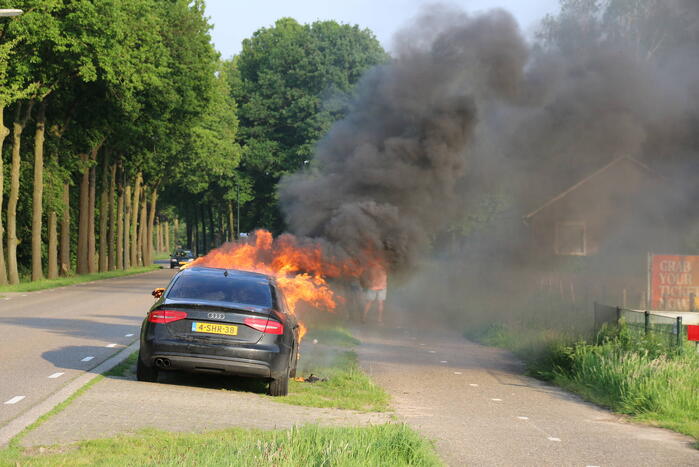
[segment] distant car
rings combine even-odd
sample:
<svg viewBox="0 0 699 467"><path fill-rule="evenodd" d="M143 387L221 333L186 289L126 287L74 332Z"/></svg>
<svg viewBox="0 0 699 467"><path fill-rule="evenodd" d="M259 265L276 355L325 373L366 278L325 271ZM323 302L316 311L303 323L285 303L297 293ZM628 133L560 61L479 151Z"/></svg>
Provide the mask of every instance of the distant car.
<svg viewBox="0 0 699 467"><path fill-rule="evenodd" d="M262 274L227 269L193 267L180 271L174 276L166 289L156 289L153 293L158 299L151 308L141 327L140 348L137 364L137 380L156 382L160 371L167 370L255 377L269 381L269 395L282 397L288 393L288 380L296 374L299 339L299 325L294 315L290 313L283 294L272 277Z"/></svg>
<svg viewBox="0 0 699 467"><path fill-rule="evenodd" d="M180 267L194 260L194 256L191 250L178 249L174 251L170 259L170 267L171 269Z"/></svg>

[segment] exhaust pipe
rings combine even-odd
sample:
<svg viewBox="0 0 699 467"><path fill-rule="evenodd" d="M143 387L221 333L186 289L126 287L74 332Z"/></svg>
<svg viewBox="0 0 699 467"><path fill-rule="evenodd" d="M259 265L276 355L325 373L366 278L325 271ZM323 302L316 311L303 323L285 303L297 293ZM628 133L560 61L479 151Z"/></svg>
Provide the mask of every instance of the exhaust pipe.
<svg viewBox="0 0 699 467"><path fill-rule="evenodd" d="M163 369L167 369L171 367L171 363L169 359L165 358L156 358L154 364L155 362L156 367Z"/></svg>

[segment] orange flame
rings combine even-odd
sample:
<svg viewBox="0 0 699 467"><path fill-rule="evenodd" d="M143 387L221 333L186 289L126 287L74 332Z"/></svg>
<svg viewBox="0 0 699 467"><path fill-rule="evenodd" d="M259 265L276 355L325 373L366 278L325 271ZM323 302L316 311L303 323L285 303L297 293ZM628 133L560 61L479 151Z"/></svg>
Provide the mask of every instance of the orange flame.
<svg viewBox="0 0 699 467"><path fill-rule="evenodd" d="M204 256L182 267L186 268L200 266L243 270L266 274L274 277L285 296L290 312L296 314L297 304L303 302L315 308L333 312L337 304L337 298L326 281L328 277L351 276L357 277L361 271L354 261L339 261L326 258L319 243L308 240L300 240L292 235L285 234L275 239L269 231L259 230L251 237L252 241L227 243ZM300 339L307 333L307 327L300 323Z"/></svg>

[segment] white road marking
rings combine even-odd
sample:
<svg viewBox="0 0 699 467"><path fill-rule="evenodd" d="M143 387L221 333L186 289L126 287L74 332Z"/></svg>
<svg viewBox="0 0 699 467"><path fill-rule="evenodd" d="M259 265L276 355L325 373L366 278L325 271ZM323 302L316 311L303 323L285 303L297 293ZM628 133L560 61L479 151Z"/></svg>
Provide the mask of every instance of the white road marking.
<svg viewBox="0 0 699 467"><path fill-rule="evenodd" d="M444 364L448 363L448 361L440 361L440 363Z"/></svg>
<svg viewBox="0 0 699 467"><path fill-rule="evenodd" d="M468 384L472 387L478 387L478 384L472 383Z"/></svg>
<svg viewBox="0 0 699 467"><path fill-rule="evenodd" d="M463 373L461 372L455 371L454 374L456 375L460 375Z"/></svg>
<svg viewBox="0 0 699 467"><path fill-rule="evenodd" d="M518 416L517 418L521 420L529 420L529 417L523 416Z"/></svg>
<svg viewBox="0 0 699 467"><path fill-rule="evenodd" d="M95 358L93 357L95 356L88 356L84 358L80 361L84 362L87 362Z"/></svg>
<svg viewBox="0 0 699 467"><path fill-rule="evenodd" d="M126 334L125 337L131 337L135 335L132 333L128 333L130 334Z"/></svg>
<svg viewBox="0 0 699 467"><path fill-rule="evenodd" d="M554 442L560 442L561 440L560 438L552 437L548 437L547 439Z"/></svg>
<svg viewBox="0 0 699 467"><path fill-rule="evenodd" d="M3 403L7 405L15 404L19 402L25 398L27 396L16 396Z"/></svg>
<svg viewBox="0 0 699 467"><path fill-rule="evenodd" d="M498 398L493 398L490 400L495 401L497 401L498 402L503 400Z"/></svg>
<svg viewBox="0 0 699 467"><path fill-rule="evenodd" d="M59 378L60 376L64 375L64 372L58 372L49 376L48 378L53 379Z"/></svg>
<svg viewBox="0 0 699 467"><path fill-rule="evenodd" d="M433 350L429 350L429 353L435 353L437 352Z"/></svg>
<svg viewBox="0 0 699 467"><path fill-rule="evenodd" d="M117 346L117 344L116 343L112 343L105 346L108 348L113 348Z"/></svg>

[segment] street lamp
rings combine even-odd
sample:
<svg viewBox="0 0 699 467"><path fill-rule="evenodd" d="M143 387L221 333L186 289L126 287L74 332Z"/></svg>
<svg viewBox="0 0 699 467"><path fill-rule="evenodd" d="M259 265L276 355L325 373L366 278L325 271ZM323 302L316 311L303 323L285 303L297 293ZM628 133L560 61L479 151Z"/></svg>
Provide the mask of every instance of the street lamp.
<svg viewBox="0 0 699 467"><path fill-rule="evenodd" d="M0 9L0 17L11 17L18 16L22 14L23 14L23 10L19 9Z"/></svg>

